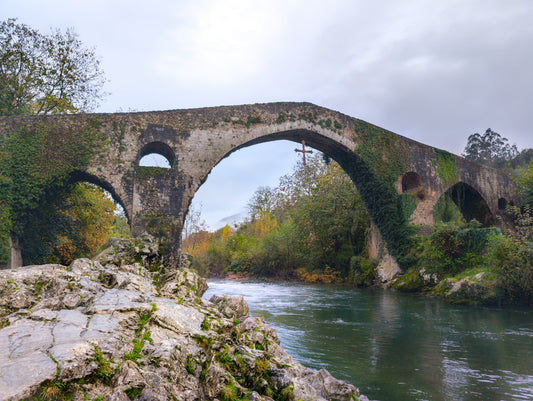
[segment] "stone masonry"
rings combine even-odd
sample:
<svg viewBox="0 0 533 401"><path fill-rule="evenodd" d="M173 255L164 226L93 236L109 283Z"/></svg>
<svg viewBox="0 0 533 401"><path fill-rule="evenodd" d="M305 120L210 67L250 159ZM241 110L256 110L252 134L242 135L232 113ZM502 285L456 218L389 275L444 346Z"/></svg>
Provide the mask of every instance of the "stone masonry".
<svg viewBox="0 0 533 401"><path fill-rule="evenodd" d="M89 115L98 120L101 133L107 138L107 146L97 153L89 169L78 174L77 179L95 183L109 191L125 209L134 236L146 232L171 239L171 254L177 259L182 225L192 198L214 167L223 159L238 149L264 142L285 139L304 143L323 152L341 164L356 183L357 172L350 168L352 161L358 158L358 152L363 144L362 130L377 129L392 134L368 123L334 111L307 103L270 103L263 104L149 112L102 114ZM433 225L432 209L438 199L453 185L459 182L466 184L487 206L487 219L493 219L504 204L512 200L514 184L505 174L453 155L458 173L454 183L444 182L437 169L438 150L393 133L398 149L407 149L407 169L398 177L397 188L399 192L416 193L418 197L417 207L411 217L412 224ZM88 115L56 115L41 117L0 117L0 137L20 123L29 124L50 120L59 126ZM149 153L160 153L170 162L170 169L139 166L139 160ZM371 197L380 197L377 191Z"/></svg>

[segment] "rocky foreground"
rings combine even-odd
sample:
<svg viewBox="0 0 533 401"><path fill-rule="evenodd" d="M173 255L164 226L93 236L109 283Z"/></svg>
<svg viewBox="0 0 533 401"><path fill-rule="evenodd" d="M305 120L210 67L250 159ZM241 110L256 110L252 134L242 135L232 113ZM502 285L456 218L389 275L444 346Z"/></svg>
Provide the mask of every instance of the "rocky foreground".
<svg viewBox="0 0 533 401"><path fill-rule="evenodd" d="M240 297L213 296L210 301L200 298L207 288L205 280L186 267L166 272L160 262L157 244L147 237L142 240L117 241L94 261L80 258L67 267L55 264L25 267L0 272L0 400L34 399L39 400L271 400L366 400L354 386L335 379L326 370L310 371L295 361L281 348L275 331L261 319L249 316L247 303Z"/></svg>

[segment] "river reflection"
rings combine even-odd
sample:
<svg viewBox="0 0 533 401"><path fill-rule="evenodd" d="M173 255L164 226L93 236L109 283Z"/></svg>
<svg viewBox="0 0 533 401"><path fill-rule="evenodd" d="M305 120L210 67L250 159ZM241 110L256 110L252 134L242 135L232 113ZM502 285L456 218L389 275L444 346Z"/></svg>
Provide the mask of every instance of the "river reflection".
<svg viewBox="0 0 533 401"><path fill-rule="evenodd" d="M252 316L261 316L276 329L283 346L296 360L313 369L326 368L335 376L358 386L363 393L375 400L465 400L533 400L533 311L525 309L496 309L454 306L432 299L388 291L358 290L352 288L279 283L244 283L225 281L209 281L210 288L204 297L208 298L213 294L242 294L249 304Z"/></svg>

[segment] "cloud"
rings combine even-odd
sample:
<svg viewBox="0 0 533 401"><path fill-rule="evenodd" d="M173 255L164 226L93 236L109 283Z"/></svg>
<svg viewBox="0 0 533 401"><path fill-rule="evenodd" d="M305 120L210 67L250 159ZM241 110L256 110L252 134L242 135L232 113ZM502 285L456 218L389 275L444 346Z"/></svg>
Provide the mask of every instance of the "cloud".
<svg viewBox="0 0 533 401"><path fill-rule="evenodd" d="M335 90L324 96L323 104L335 108L342 108L348 113L429 144L442 147L457 153L461 151L467 136L475 130L483 130L489 126L500 126L500 133L531 147L527 108L533 99L530 74L532 59L530 52L524 51L533 36L533 29L531 25L532 7L523 3L514 3L508 7L502 7L493 2L461 2L427 3L427 8L409 1L393 6L369 29L362 28L365 33L346 48L347 53L351 47L352 54L347 62L344 57L333 61L344 66L336 77ZM334 37L347 37L354 31L347 20L336 25ZM332 38L324 37L324 44L333 43Z"/></svg>

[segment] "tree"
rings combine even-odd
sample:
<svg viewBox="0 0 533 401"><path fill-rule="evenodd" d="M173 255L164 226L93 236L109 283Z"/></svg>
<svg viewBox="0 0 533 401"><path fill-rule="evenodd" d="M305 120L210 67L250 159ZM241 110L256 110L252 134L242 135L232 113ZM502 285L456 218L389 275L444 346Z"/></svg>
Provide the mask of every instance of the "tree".
<svg viewBox="0 0 533 401"><path fill-rule="evenodd" d="M469 136L467 144L462 155L467 159L474 161L493 167L501 167L506 162L511 160L516 157L519 153L516 145L510 145L507 138L503 138L501 135L488 128L483 135L476 133Z"/></svg>
<svg viewBox="0 0 533 401"><path fill-rule="evenodd" d="M64 223L58 225L57 231L50 246L50 255L48 260L68 264L76 258L86 256L93 256L106 241L113 227L115 206L112 200L107 196L101 188L91 184L78 182L65 200L64 205L58 211L56 219Z"/></svg>
<svg viewBox="0 0 533 401"><path fill-rule="evenodd" d="M70 28L63 32L57 30L49 35L44 35L24 24L17 24L16 19L9 19L0 23L0 115L41 114L68 113L91 110L103 96L104 73L100 68L100 63L92 49L86 48Z"/></svg>
<svg viewBox="0 0 533 401"><path fill-rule="evenodd" d="M103 139L97 128L99 124L90 116L82 116L74 124L70 122L66 125L59 121L45 124L34 124L30 127L20 124L12 131L8 133L6 140L0 144L0 176L8 177L0 185L0 204L9 218L1 221L0 231L8 232L11 240L11 255L21 263L21 255L25 262L38 263L45 261L50 243L55 243L55 237L60 226L64 221L58 213L74 188L71 181L73 172L85 170L96 149L102 146ZM56 132L64 132L72 139L66 142Z"/></svg>
<svg viewBox="0 0 533 401"><path fill-rule="evenodd" d="M293 172L280 178L280 185L274 188L260 187L248 202L249 218L234 232L229 232L229 227L212 236L202 235L203 244L193 249L195 267L200 268L203 262L205 273L219 275L229 271L239 274L250 274L255 276L302 277L307 280L306 270L313 277L330 277L347 278L350 273L350 260L357 255L361 261L366 253L366 238L370 223L370 218L352 181L337 163L326 161L320 153L308 159L306 165L298 162Z"/></svg>
<svg viewBox="0 0 533 401"><path fill-rule="evenodd" d="M26 262L42 261L47 251L47 244L56 243L58 232L53 222L61 222L59 207L75 188L68 181L72 172L85 166L100 142L94 118L88 117L80 119L79 126L61 128L75 130L77 135L68 143L55 133L62 131L46 124L29 128L22 123L13 131L0 140L0 259L1 264L6 258L6 238L9 238L12 259L21 262L21 246L26 249ZM91 110L103 97L104 76L93 50L83 46L72 30L61 31L57 30L48 35L44 35L26 25L17 23L15 18L0 22L0 115L72 113Z"/></svg>
<svg viewBox="0 0 533 401"><path fill-rule="evenodd" d="M525 204L533 205L533 161L532 159L525 168L520 170L521 172L517 178L515 179L518 185L518 190L522 203Z"/></svg>
<svg viewBox="0 0 533 401"><path fill-rule="evenodd" d="M182 239L185 240L195 233L207 230L207 224L205 220L201 220L201 213L202 205L200 204L197 210L193 205L190 206L187 214L185 219L182 231Z"/></svg>
<svg viewBox="0 0 533 401"><path fill-rule="evenodd" d="M251 218L253 220L260 217L262 213L267 213L271 214L276 206L276 193L269 187L260 186L254 193L247 206L249 215Z"/></svg>
<svg viewBox="0 0 533 401"><path fill-rule="evenodd" d="M300 199L294 211L295 221L301 237L306 243L311 264L316 268L321 268L328 264L346 276L348 271L350 258L355 255L360 255L364 252L366 244L366 237L370 224L370 219L361 199L352 181L337 163L332 162L328 164L322 163L317 165L319 174L315 174L315 181L308 194Z"/></svg>

